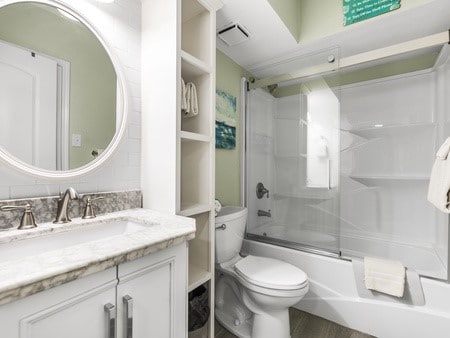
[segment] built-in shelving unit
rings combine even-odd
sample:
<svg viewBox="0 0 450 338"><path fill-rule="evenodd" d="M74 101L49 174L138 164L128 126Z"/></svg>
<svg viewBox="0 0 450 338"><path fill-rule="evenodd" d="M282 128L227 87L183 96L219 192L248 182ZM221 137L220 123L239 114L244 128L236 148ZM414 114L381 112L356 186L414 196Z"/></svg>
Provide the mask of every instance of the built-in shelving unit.
<svg viewBox="0 0 450 338"><path fill-rule="evenodd" d="M181 33L179 60L181 66L180 75L186 84L190 82L196 86L198 99L198 115L191 117L185 117L179 110L178 117L178 153L179 175L177 187L179 198L178 209L177 213L182 216L191 217L196 220L196 237L189 242L188 293L201 285L205 285L209 291L210 305L210 317L208 329L208 337L214 337L214 213L215 180L214 178L215 124L215 23L216 11L220 2L209 0L181 0L181 21L180 25ZM181 93L178 101L181 103Z"/></svg>

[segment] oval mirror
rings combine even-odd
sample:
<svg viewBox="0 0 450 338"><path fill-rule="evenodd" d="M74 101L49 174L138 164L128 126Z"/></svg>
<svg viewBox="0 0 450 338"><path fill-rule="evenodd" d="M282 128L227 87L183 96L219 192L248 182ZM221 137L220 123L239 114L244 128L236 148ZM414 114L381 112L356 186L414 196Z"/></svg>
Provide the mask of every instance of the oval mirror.
<svg viewBox="0 0 450 338"><path fill-rule="evenodd" d="M99 166L111 155L118 144L126 125L126 99L123 82L117 64L103 41L86 20L72 10L51 1L17 1L0 7L0 157L14 167L28 173L49 178L68 178L84 174Z"/></svg>

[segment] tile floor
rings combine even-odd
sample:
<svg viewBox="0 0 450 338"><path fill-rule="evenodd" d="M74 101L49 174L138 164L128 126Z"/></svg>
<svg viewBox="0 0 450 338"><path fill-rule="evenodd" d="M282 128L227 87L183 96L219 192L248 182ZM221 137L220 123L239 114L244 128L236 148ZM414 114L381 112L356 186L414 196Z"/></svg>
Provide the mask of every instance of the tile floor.
<svg viewBox="0 0 450 338"><path fill-rule="evenodd" d="M373 336L368 335L345 327L317 316L291 308L290 313L291 338L373 338ZM216 321L215 324L215 338L235 338L237 337L230 333Z"/></svg>

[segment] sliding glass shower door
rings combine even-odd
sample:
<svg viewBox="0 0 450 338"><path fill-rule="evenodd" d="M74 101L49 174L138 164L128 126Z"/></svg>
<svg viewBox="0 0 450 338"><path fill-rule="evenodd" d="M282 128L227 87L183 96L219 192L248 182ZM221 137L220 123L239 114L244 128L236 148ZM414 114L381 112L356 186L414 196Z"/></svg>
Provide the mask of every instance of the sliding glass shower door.
<svg viewBox="0 0 450 338"><path fill-rule="evenodd" d="M329 86L322 76L312 75L296 83L286 83L281 86L269 86L269 90L257 89L248 92L247 127L247 204L249 211L247 236L280 245L339 255L340 250L339 235L339 197L340 105L338 93ZM325 62L329 64L329 72L337 69L337 50L331 50L295 62L307 71Z"/></svg>
<svg viewBox="0 0 450 338"><path fill-rule="evenodd" d="M248 238L297 249L332 255L354 260L368 256L398 261L421 275L441 279L448 279L448 266L449 218L427 201L427 191L432 166L439 146L450 136L450 99L447 92L450 87L450 46L446 45L426 48L338 69L337 51L326 51L264 70L263 77L274 76L274 80L285 81L259 89L252 89L247 93L246 128L246 201L249 212L247 230ZM298 69L295 73L283 77L287 69ZM263 82L272 82L270 77Z"/></svg>

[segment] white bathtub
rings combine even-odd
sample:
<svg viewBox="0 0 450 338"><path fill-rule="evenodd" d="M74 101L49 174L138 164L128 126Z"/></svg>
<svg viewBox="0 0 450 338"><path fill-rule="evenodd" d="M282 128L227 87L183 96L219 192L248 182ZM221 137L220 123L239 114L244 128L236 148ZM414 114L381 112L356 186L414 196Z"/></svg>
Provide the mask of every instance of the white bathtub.
<svg viewBox="0 0 450 338"><path fill-rule="evenodd" d="M370 256L396 260L400 261L406 266L417 271L420 275L440 279L447 279L447 270L436 249L431 245L427 246L396 241L391 239L387 239L368 234L363 236L360 234L345 233L335 234L316 231L309 229L304 230L285 226L268 224L251 230L250 233L266 237L293 242L336 252L341 251L343 257L349 257L347 258Z"/></svg>
<svg viewBox="0 0 450 338"><path fill-rule="evenodd" d="M307 273L310 281L310 291L296 307L300 309L328 319L348 327L365 332L380 338L421 338L425 337L436 338L450 337L450 284L422 277L421 281L426 301L426 306L418 306L406 305L398 303L360 298L358 295L351 262L342 260L308 253L254 241L246 240L242 251L252 254L280 259L295 265Z"/></svg>

